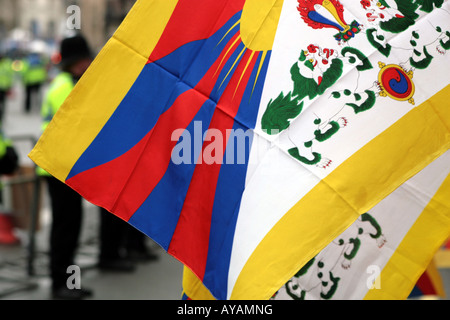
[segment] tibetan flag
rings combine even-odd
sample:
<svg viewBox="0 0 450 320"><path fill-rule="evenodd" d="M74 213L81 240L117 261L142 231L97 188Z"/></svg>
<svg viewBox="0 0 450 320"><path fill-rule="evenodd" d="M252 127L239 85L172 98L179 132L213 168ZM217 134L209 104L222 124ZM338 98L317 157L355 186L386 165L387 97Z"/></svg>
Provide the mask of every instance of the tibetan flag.
<svg viewBox="0 0 450 320"><path fill-rule="evenodd" d="M313 300L336 300L349 299L353 300L370 299L404 299L418 294L445 297L442 281L433 258L450 231L449 219L450 197L450 151L447 152L398 188L369 211L363 214L347 229L332 241L329 245L297 272L277 293L272 299Z"/></svg>
<svg viewBox="0 0 450 320"><path fill-rule="evenodd" d="M185 265L184 294L193 299L212 297L219 299L269 299L307 263L364 214L447 151L450 144L450 51L450 6L448 1L415 0L366 1L338 0L139 0L135 5L57 113L29 156L38 165L80 193L85 199L110 211L143 232Z"/></svg>

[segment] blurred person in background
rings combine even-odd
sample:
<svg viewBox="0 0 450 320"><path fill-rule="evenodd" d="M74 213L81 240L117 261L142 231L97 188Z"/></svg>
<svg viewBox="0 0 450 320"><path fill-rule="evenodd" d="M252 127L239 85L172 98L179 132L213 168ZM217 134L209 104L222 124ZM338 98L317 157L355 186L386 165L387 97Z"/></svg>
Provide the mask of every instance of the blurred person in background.
<svg viewBox="0 0 450 320"><path fill-rule="evenodd" d="M22 78L26 93L24 109L25 113L29 113L34 105L40 105L41 90L43 85L47 79L47 64L44 59L39 53L35 52L31 52L23 61L22 74Z"/></svg>
<svg viewBox="0 0 450 320"><path fill-rule="evenodd" d="M52 211L52 223L50 233L50 274L52 281L52 297L56 299L82 299L92 295L92 290L84 288L76 289L69 289L66 284L68 276L67 269L70 265L74 265L75 258L81 231L83 213L82 204L82 197L75 191L64 183L53 177L41 168L38 168L38 174L45 177L47 183ZM81 35L66 38L62 41L60 49L60 65L61 72L52 80L40 112L43 119L42 131L44 131L53 117L92 62L92 55L91 50L85 38ZM124 244L132 226L100 207L100 235L99 266L100 270L126 272L133 271L135 266L134 261L128 257L124 251ZM145 248L139 247L141 253L146 257L151 259L155 256L145 253Z"/></svg>
<svg viewBox="0 0 450 320"><path fill-rule="evenodd" d="M74 289L69 289L66 284L68 275L67 268L75 263L75 258L82 226L82 199L80 195L64 183L53 177L44 170L38 167L36 172L45 178L49 193L52 216L49 243L49 262L52 295L53 299L81 299L92 295L92 291L86 288ZM78 80L88 68L92 60L91 53L87 43L82 36L71 37L62 40L60 49L62 58L60 65L61 71L52 81L43 102L41 110L42 121L42 131L44 131L55 114L72 90ZM25 70L24 79L26 74Z"/></svg>
<svg viewBox="0 0 450 320"><path fill-rule="evenodd" d="M0 123L3 121L3 117L5 112L7 97L13 85L14 77L14 72L12 66L12 60L4 55L0 54Z"/></svg>
<svg viewBox="0 0 450 320"><path fill-rule="evenodd" d="M5 137L2 131L0 123L0 175L9 175L14 173L18 169L19 163L19 158L11 140ZM19 240L14 233L14 229L13 222L9 213L3 212L1 206L0 207L0 244L5 244L10 245L19 243ZM2 194L2 186L0 183L0 205L3 203Z"/></svg>

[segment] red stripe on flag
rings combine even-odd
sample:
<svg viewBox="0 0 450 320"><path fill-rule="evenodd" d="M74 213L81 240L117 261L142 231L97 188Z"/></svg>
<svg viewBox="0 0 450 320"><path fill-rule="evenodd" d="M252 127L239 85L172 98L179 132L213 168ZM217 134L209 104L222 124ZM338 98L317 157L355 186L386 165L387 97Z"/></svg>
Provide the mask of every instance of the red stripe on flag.
<svg viewBox="0 0 450 320"><path fill-rule="evenodd" d="M87 195L86 199L97 205L105 208L111 212L122 190L134 168L134 165L144 149L153 130L151 130L147 135L127 152L121 156L104 164L82 172L64 182L75 190L83 190L83 195ZM91 199L89 195L96 195L100 189L104 192L97 198ZM121 216L121 218L127 220L127 216Z"/></svg>
<svg viewBox="0 0 450 320"><path fill-rule="evenodd" d="M177 5L157 45L151 54L148 63L161 59L183 45L198 40L207 39L226 23L229 19L243 8L245 0L223 1L211 0L207 1L203 0L180 0Z"/></svg>
<svg viewBox="0 0 450 320"><path fill-rule="evenodd" d="M183 208L168 251L184 263L201 279L203 278L207 261L210 227L216 187L222 163L215 163L211 164L205 163L205 159L201 159L196 166L184 203ZM212 118L209 129L219 130L223 139L219 149L215 148L217 158L222 160L228 140L227 129L233 129L234 119L237 113L248 82L258 56L254 57L246 70L245 69L247 62L251 57L251 51L247 50L233 75L218 104ZM204 141L201 157L213 142L217 146L217 141Z"/></svg>

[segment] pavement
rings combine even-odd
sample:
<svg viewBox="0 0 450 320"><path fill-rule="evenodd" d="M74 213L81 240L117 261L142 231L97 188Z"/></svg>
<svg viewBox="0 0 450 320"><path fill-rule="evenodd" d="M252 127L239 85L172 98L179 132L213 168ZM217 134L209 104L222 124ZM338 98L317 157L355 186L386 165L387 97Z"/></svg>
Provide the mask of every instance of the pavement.
<svg viewBox="0 0 450 320"><path fill-rule="evenodd" d="M85 212L80 247L77 257L77 263L81 268L81 286L93 289L94 295L88 299L97 300L180 300L182 291L182 278L183 268L182 264L164 251L155 243L151 239L147 239L147 245L159 258L155 261L138 263L136 268L133 272L123 273L101 271L97 268L99 215L97 207L85 201L84 206ZM13 245L0 245L0 300L50 300L50 280L48 276L48 235L50 220L50 214L47 195L44 191L41 196L41 201L38 220L38 230L33 234L25 227L15 227L15 233L20 242ZM38 103L27 115L23 110L24 94L22 86L17 83L7 105L3 127L5 133L16 140L16 146L19 152L21 166L32 170L33 164L27 155L39 137L41 122ZM450 292L450 250L439 252L437 264L447 296L446 301ZM24 205L22 200L18 205ZM25 216L25 221L30 218ZM432 296L427 298L437 299ZM30 196L26 201L30 202Z"/></svg>

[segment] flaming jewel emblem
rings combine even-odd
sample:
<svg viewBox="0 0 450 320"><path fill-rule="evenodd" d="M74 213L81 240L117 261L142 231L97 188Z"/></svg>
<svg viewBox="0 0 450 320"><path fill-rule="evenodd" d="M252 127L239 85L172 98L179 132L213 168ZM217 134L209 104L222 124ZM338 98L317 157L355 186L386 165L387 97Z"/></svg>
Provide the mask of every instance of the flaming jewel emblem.
<svg viewBox="0 0 450 320"><path fill-rule="evenodd" d="M344 6L337 0L298 0L298 6L297 8L302 18L307 25L315 29L331 28L338 30L338 33L334 35L335 39L339 42L346 42L352 38L361 31L361 26L355 19L350 25L345 22L344 15Z"/></svg>

